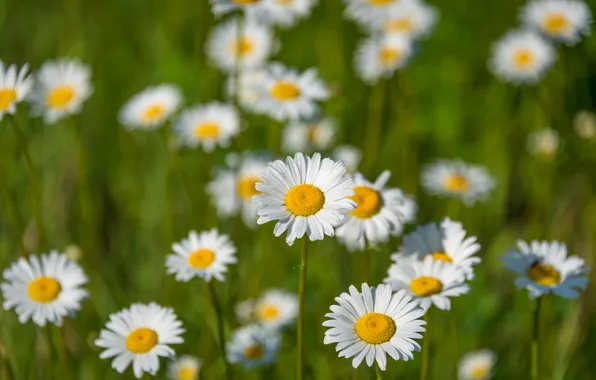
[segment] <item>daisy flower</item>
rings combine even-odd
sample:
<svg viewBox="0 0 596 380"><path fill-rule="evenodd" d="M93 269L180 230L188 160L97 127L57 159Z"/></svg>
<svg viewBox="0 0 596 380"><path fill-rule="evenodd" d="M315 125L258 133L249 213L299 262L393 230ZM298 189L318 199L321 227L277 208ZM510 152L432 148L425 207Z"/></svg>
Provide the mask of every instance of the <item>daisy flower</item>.
<svg viewBox="0 0 596 380"><path fill-rule="evenodd" d="M330 118L325 118L315 122L310 123L293 121L283 129L282 144L284 150L292 153L299 152L324 150L328 148L334 140L337 130L337 125L334 119Z"/></svg>
<svg viewBox="0 0 596 380"><path fill-rule="evenodd" d="M527 148L530 154L544 156L542 157L550 158L556 155L557 151L559 147L559 137L557 131L550 128L546 128L532 132L528 137L527 142Z"/></svg>
<svg viewBox="0 0 596 380"><path fill-rule="evenodd" d="M145 304L136 303L117 313L110 315L110 321L106 324L106 328L101 330L99 338L95 340L95 345L105 349L100 355L100 359L113 358L112 367L119 373L123 373L131 363L135 377L140 379L145 372L155 375L159 369L159 357L174 358L176 352L168 345L184 343L181 334L185 331L173 310L169 308L165 308L155 303Z"/></svg>
<svg viewBox="0 0 596 380"><path fill-rule="evenodd" d="M179 108L182 98L180 91L175 85L167 84L162 84L150 87L132 97L122 108L119 115L119 122L129 129L153 129L159 127Z"/></svg>
<svg viewBox="0 0 596 380"><path fill-rule="evenodd" d="M504 264L507 269L519 275L515 282L517 288L527 288L530 298L536 298L551 292L558 296L571 299L579 297L579 291L587 288L588 278L584 275L590 271L585 266L585 260L577 256L568 256L566 244L555 241L551 242L543 241L533 241L529 243L521 240L517 242L518 249L510 249L502 258Z"/></svg>
<svg viewBox="0 0 596 380"><path fill-rule="evenodd" d="M459 362L458 370L459 376L459 380L489 380L492 376L492 370L496 362L496 355L490 350L484 349L482 350L472 351L462 356Z"/></svg>
<svg viewBox="0 0 596 380"><path fill-rule="evenodd" d="M577 113L573 120L574 128L576 132L580 138L589 140L596 138L596 114L590 112L585 110L582 110Z"/></svg>
<svg viewBox="0 0 596 380"><path fill-rule="evenodd" d="M91 72L88 66L75 59L58 59L45 62L35 76L36 84L29 97L32 103L32 114L37 115L43 115L45 124L53 124L65 117L80 112L84 103L91 95L93 91L93 87L90 82Z"/></svg>
<svg viewBox="0 0 596 380"><path fill-rule="evenodd" d="M235 364L242 364L245 368L249 369L273 363L276 361L276 357L281 341L280 335L277 331L264 329L257 325L248 325L233 332L230 342L227 345L227 358L230 363Z"/></svg>
<svg viewBox="0 0 596 380"><path fill-rule="evenodd" d="M353 188L355 195L348 198L356 203L357 207L348 213L336 232L338 239L352 251L361 251L365 249L367 244L374 245L387 242L391 236L398 236L401 232L404 224L410 222L414 219L417 207L414 201L397 188L387 188L386 185L390 177L390 171L384 171L374 183L367 180L359 173L354 174Z"/></svg>
<svg viewBox="0 0 596 380"><path fill-rule="evenodd" d="M232 243L227 235L220 235L216 229L211 230L198 233L195 231L191 231L187 239L183 239L179 242L173 244L172 249L174 253L167 256L166 260L167 274L175 274L176 281L183 282L187 282L196 277L201 278L208 282L214 278L218 281L224 281L224 276L227 271L227 265L237 263L236 252L236 248Z"/></svg>
<svg viewBox="0 0 596 380"><path fill-rule="evenodd" d="M178 358L174 361L169 364L168 369L168 379L173 380L198 380L199 376L199 372L201 367L201 361L196 358L196 357L188 355L183 355Z"/></svg>
<svg viewBox="0 0 596 380"><path fill-rule="evenodd" d="M346 5L345 14L346 18L353 20L365 29L371 25L382 23L387 17L389 10L403 0L343 0Z"/></svg>
<svg viewBox="0 0 596 380"><path fill-rule="evenodd" d="M239 93L237 94L240 106L246 111L251 112L257 112L256 106L261 101L263 92L260 88L261 83L263 83L265 78L265 70L261 69L254 69L252 70L244 70L239 73L238 80ZM229 99L234 99L236 96L236 78L233 76L229 76L225 86L225 91Z"/></svg>
<svg viewBox="0 0 596 380"><path fill-rule="evenodd" d="M198 105L185 110L181 114L175 124L175 129L184 145L194 148L200 145L205 152L210 153L218 146L225 148L229 146L231 139L239 133L240 127L240 123L238 115L233 106L233 105L216 102L211 102L204 105Z"/></svg>
<svg viewBox="0 0 596 380"><path fill-rule="evenodd" d="M270 163L267 169L261 176L263 181L256 184L256 189L262 193L252 197L259 206L257 223L262 224L276 220L278 221L274 229L275 236L279 236L287 231L286 241L288 245L292 245L295 239L300 239L306 233L311 241L323 239L325 235L334 237L334 229L342 220L346 212L356 207L355 203L346 197L354 195L352 188L352 179L345 175L346 170L342 162L336 162L328 158L322 159L320 154L316 153L311 157L304 157L302 153L297 153L294 158L288 156L285 163L279 159Z"/></svg>
<svg viewBox="0 0 596 380"><path fill-rule="evenodd" d="M388 277L384 279L384 282L390 284L394 291L406 290L426 311L433 304L441 310L450 310L451 306L450 298L469 293L469 286L463 283L464 279L464 275L455 265L439 260L435 260L431 257L427 257L424 261L399 260L395 263L391 265L388 271Z"/></svg>
<svg viewBox="0 0 596 380"><path fill-rule="evenodd" d="M31 79L28 75L28 64L23 65L21 69L19 70L16 65L5 66L5 65L0 59L0 121L2 120L5 114L14 114L16 111L16 104L22 101L27 95L32 87L32 83Z"/></svg>
<svg viewBox="0 0 596 380"><path fill-rule="evenodd" d="M316 69L312 68L301 73L294 69L289 69L279 63L273 63L267 69L260 88L261 93L255 107L260 113L266 114L279 121L290 119L309 119L315 116L319 109L317 102L328 99L330 95L328 90L323 82L318 77Z"/></svg>
<svg viewBox="0 0 596 380"><path fill-rule="evenodd" d="M295 322L298 311L298 300L296 295L279 289L271 289L254 302L254 315L257 322L262 326L268 328L279 329L288 326Z"/></svg>
<svg viewBox="0 0 596 380"><path fill-rule="evenodd" d="M342 161L347 169L347 172L352 173L357 171L362 158L362 154L361 150L354 146L348 145L342 145L336 147L331 154L331 157L335 160Z"/></svg>
<svg viewBox="0 0 596 380"><path fill-rule="evenodd" d="M317 4L318 0L261 0L262 6L262 14L265 16L262 21L268 24L278 25L282 27L287 28L292 26L302 19L306 18L311 13L311 9Z"/></svg>
<svg viewBox="0 0 596 380"><path fill-rule="evenodd" d="M431 257L434 261L440 261L451 263L463 272L468 281L474 278L473 266L481 262L481 258L475 255L481 248L475 236L466 236L466 231L460 222L453 221L446 217L439 226L435 223L431 223L417 227L416 230L404 236L403 243L400 247L398 253L391 256L396 263L403 258L410 258L422 261L427 257Z"/></svg>
<svg viewBox="0 0 596 380"><path fill-rule="evenodd" d="M583 1L573 0L534 0L529 2L521 11L521 19L527 25L536 29L552 39L569 45L573 45L579 42L582 34L589 35L592 19L589 7Z"/></svg>
<svg viewBox="0 0 596 380"><path fill-rule="evenodd" d="M373 84L382 79L390 78L395 71L403 67L406 63L412 52L412 44L408 37L401 35L391 34L393 35L373 36L366 39L358 46L355 55L354 62L357 73L366 84Z"/></svg>
<svg viewBox="0 0 596 380"><path fill-rule="evenodd" d="M247 18L253 18L261 15L263 11L262 4L263 0L209 0L213 14L218 17L238 10L245 12Z"/></svg>
<svg viewBox="0 0 596 380"><path fill-rule="evenodd" d="M81 308L81 301L88 296L88 292L81 287L89 281L87 277L79 265L68 259L66 255L53 250L48 254L43 254L39 256L31 255L29 259L21 258L3 272L4 282L0 285L4 301L2 306L6 310L15 309L19 322L25 324L30 318L37 326L45 326L46 322L60 326L64 317L72 315Z"/></svg>
<svg viewBox="0 0 596 380"><path fill-rule="evenodd" d="M477 201L486 199L494 186L494 180L485 167L478 165L471 165L459 160L437 160L436 162L426 165L421 175L422 183L426 191L432 194L442 196L458 198L462 200L466 205L471 206Z"/></svg>
<svg viewBox="0 0 596 380"><path fill-rule="evenodd" d="M388 10L387 16L379 23L372 26L373 32L377 32L389 34L400 34L415 39L424 37L430 34L437 21L437 12L435 8L421 1L415 0L404 0L399 2Z"/></svg>
<svg viewBox="0 0 596 380"><path fill-rule="evenodd" d="M503 37L493 44L489 64L489 69L498 77L508 82L516 84L531 84L539 81L556 60L556 51L547 41L535 32L524 30L514 30L509 32Z"/></svg>
<svg viewBox="0 0 596 380"><path fill-rule="evenodd" d="M343 293L334 300L338 303L330 307L331 312L325 315L328 319L323 322L323 326L329 329L325 331L324 344L337 344L336 349L339 353L339 357L352 358L352 367L357 368L365 358L369 368L376 361L381 370L386 370L387 354L395 360L408 360L413 359L413 351L419 352L421 347L414 339L421 339L426 322L420 318L426 313L403 290L393 294L390 286L382 284L376 287L369 287L365 282L360 293L355 286L350 286L349 293Z"/></svg>

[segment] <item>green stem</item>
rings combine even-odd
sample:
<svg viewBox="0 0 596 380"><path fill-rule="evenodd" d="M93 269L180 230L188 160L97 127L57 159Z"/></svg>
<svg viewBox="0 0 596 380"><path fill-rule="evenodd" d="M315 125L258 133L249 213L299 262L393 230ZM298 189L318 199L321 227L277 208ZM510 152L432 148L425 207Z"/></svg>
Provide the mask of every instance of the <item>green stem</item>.
<svg viewBox="0 0 596 380"><path fill-rule="evenodd" d="M65 349L65 343L63 338L61 329L57 327L53 327L53 341L54 347L58 355L59 360L62 370L63 375L62 379L67 380L73 379L70 372L70 368L68 366L68 362Z"/></svg>
<svg viewBox="0 0 596 380"><path fill-rule="evenodd" d="M372 89L372 93L370 96L368 110L368 135L366 141L365 157L367 158L366 165L366 169L370 170L370 168L374 165L379 148L379 139L380 141L384 105L385 101L384 97L385 93L385 87L384 82L378 82Z"/></svg>
<svg viewBox="0 0 596 380"><path fill-rule="evenodd" d="M4 371L0 373L0 375L6 374L6 379L9 380L14 380L16 379L12 365L8 356L6 352L6 348L2 342L0 342L0 371Z"/></svg>
<svg viewBox="0 0 596 380"><path fill-rule="evenodd" d="M298 317L297 340L297 380L304 380L304 361L303 350L304 344L303 340L304 328L304 320L305 312L304 308L306 291L307 258L308 256L308 237L303 237L302 240L299 289L299 310Z"/></svg>
<svg viewBox="0 0 596 380"><path fill-rule="evenodd" d="M219 344L221 352L222 358L224 362L226 374L226 379L232 380L232 372L229 363L227 359L226 343L224 329L224 322L222 309L214 286L214 280L210 280L208 284L208 288L210 293L217 321L217 325Z"/></svg>
<svg viewBox="0 0 596 380"><path fill-rule="evenodd" d="M47 354L46 361L44 367L45 379L49 380L53 379L53 370L52 365L55 359L55 355L52 337L52 324L47 324L44 330L46 340Z"/></svg>
<svg viewBox="0 0 596 380"><path fill-rule="evenodd" d="M376 380L382 380L383 378L382 372L378 364L375 364L374 366L375 370Z"/></svg>
<svg viewBox="0 0 596 380"><path fill-rule="evenodd" d="M170 148L169 141L172 128L171 127L171 122L167 121L165 124L162 131L163 137L163 142L165 146L165 158L164 163L165 167L164 180L164 203L163 205L164 209L163 213L164 223L164 250L169 250L173 235L172 226L172 208L170 202L170 194L172 175L172 151Z"/></svg>
<svg viewBox="0 0 596 380"><path fill-rule="evenodd" d="M459 360L460 354L459 339L458 328L456 318L454 313L450 313L450 317L452 326L453 334L453 346L455 353L455 375L456 373L455 379L459 379Z"/></svg>
<svg viewBox="0 0 596 380"><path fill-rule="evenodd" d="M426 380L427 375L428 371L428 361L430 346L430 337L428 329L429 320L428 311L424 318L427 322L427 326L426 331L423 337L422 345L421 349L422 353L422 358L420 374L420 380Z"/></svg>
<svg viewBox="0 0 596 380"><path fill-rule="evenodd" d="M536 301L534 310L533 319L533 330L531 350L531 380L538 380L539 350L539 326L540 318L541 300L540 296Z"/></svg>
<svg viewBox="0 0 596 380"><path fill-rule="evenodd" d="M364 281L362 282L369 283L369 285L372 280L372 271L373 273L372 266L373 268L371 254L370 248L366 247L363 253L364 257L363 265Z"/></svg>

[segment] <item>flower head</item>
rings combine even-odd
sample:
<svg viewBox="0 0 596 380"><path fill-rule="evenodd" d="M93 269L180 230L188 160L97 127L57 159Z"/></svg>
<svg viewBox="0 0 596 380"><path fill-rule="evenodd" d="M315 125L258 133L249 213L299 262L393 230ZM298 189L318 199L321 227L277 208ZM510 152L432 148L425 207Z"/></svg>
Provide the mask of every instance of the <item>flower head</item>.
<svg viewBox="0 0 596 380"><path fill-rule="evenodd" d="M350 145L342 145L336 147L331 154L331 157L335 160L342 161L346 168L347 172L352 173L357 171L362 158L362 153L360 149L354 146Z"/></svg>
<svg viewBox="0 0 596 380"><path fill-rule="evenodd" d="M299 122L295 121L286 126L283 131L283 140L282 144L284 150L290 153L325 150L330 146L336 135L337 127L335 120L329 118L325 118L315 122Z"/></svg>
<svg viewBox="0 0 596 380"><path fill-rule="evenodd" d="M266 292L256 300L252 299L239 303L236 309L239 319L246 321L252 320L265 328L272 329L280 329L290 325L295 322L298 311L298 300L296 295L279 289L271 289Z"/></svg>
<svg viewBox="0 0 596 380"><path fill-rule="evenodd" d="M168 84L162 84L157 86L152 86L133 96L121 109L119 115L119 120L127 129L153 129L162 125L178 108L182 100L182 96L179 90L176 86Z"/></svg>
<svg viewBox="0 0 596 380"><path fill-rule="evenodd" d="M238 363L242 364L245 368L250 369L275 362L277 354L281 341L279 333L275 330L265 329L258 325L248 325L237 330L232 333L231 341L227 345L227 358L230 363L234 364Z"/></svg>
<svg viewBox="0 0 596 380"><path fill-rule="evenodd" d="M238 10L245 12L246 16L251 19L260 15L263 11L263 4L264 0L208 0L211 5L213 14L217 16L221 16Z"/></svg>
<svg viewBox="0 0 596 380"><path fill-rule="evenodd" d="M378 24L387 19L388 12L399 3L406 0L343 0L346 5L345 14L346 17L354 21L367 30L371 25Z"/></svg>
<svg viewBox="0 0 596 380"><path fill-rule="evenodd" d="M492 370L496 362L496 355L490 350L484 349L481 350L469 352L462 356L459 362L459 380L489 380L492 376Z"/></svg>
<svg viewBox="0 0 596 380"><path fill-rule="evenodd" d="M225 148L229 146L231 139L239 133L240 127L240 121L237 113L232 105L215 102L211 102L204 105L198 105L182 111L175 125L175 129L181 140L187 146L192 147L201 146L205 152L212 153L217 146Z"/></svg>
<svg viewBox="0 0 596 380"><path fill-rule="evenodd" d="M535 131L528 135L527 144L527 148L530 153L534 155L538 155L542 156L546 158L551 158L556 155L557 151L559 147L559 137L557 131L553 129L549 128L539 130Z"/></svg>
<svg viewBox="0 0 596 380"><path fill-rule="evenodd" d="M382 79L390 78L396 71L404 66L411 55L412 51L412 44L409 38L403 35L387 34L389 35L375 36L369 37L362 42L357 49L354 60L355 67L358 74L366 83L373 84Z"/></svg>
<svg viewBox="0 0 596 380"><path fill-rule="evenodd" d="M257 17L267 24L278 25L285 28L293 26L301 20L309 16L311 10L318 2L318 0L262 0L262 11L257 14Z"/></svg>
<svg viewBox="0 0 596 380"><path fill-rule="evenodd" d="M183 355L178 358L174 361L169 364L168 369L168 379L173 380L198 380L199 376L199 372L201 367L201 361L195 357L188 355Z"/></svg>
<svg viewBox="0 0 596 380"><path fill-rule="evenodd" d="M437 12L435 8L419 0L400 0L397 4L389 8L385 17L370 25L373 31L388 34L399 34L413 39L417 39L426 36L432 32L437 20Z"/></svg>
<svg viewBox="0 0 596 380"><path fill-rule="evenodd" d="M569 45L573 45L579 42L582 34L586 35L590 34L590 27L592 19L589 7L583 1L575 0L532 0L522 9L521 14L522 21L527 25L539 31L545 35L555 40Z"/></svg>
<svg viewBox="0 0 596 380"><path fill-rule="evenodd" d="M28 94L32 86L32 81L28 74L28 64L23 65L20 70L14 65L6 66L0 59L0 122L3 118L4 114L14 114L16 111L16 104L22 101Z"/></svg>

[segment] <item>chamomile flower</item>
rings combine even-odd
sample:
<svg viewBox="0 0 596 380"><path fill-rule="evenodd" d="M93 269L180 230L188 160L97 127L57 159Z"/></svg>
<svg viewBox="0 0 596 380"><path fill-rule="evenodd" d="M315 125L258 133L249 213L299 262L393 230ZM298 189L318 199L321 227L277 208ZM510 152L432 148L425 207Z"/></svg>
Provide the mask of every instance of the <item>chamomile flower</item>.
<svg viewBox="0 0 596 380"><path fill-rule="evenodd" d="M537 155L547 158L551 158L556 155L557 151L559 147L559 137L557 131L550 128L546 128L539 130L535 131L528 135L527 144L527 148L530 154Z"/></svg>
<svg viewBox="0 0 596 380"><path fill-rule="evenodd" d="M60 326L64 317L72 315L81 308L81 301L88 296L88 292L81 287L89 281L87 277L80 266L68 259L66 255L52 250L49 254L43 254L39 256L31 255L29 259L21 258L3 272L4 282L0 285L4 301L2 306L6 310L15 309L20 323L26 323L30 318L37 326L44 326L47 322Z"/></svg>
<svg viewBox="0 0 596 380"><path fill-rule="evenodd" d="M335 148L331 154L332 159L342 161L347 169L347 172L352 173L357 171L362 158L362 154L361 150L354 146L350 145L340 145Z"/></svg>
<svg viewBox="0 0 596 380"><path fill-rule="evenodd" d="M430 257L434 260L450 263L462 271L466 278L470 280L474 278L474 273L473 266L481 262L481 258L475 255L480 249L476 236L466 236L466 231L460 222L453 221L446 217L439 225L435 223L431 223L417 227L416 230L404 236L403 243L400 247L398 253L391 256L397 263L403 258L423 261L426 257Z"/></svg>
<svg viewBox="0 0 596 380"><path fill-rule="evenodd" d="M387 18L388 13L392 7L396 6L399 2L405 0L343 0L346 5L345 14L346 17L354 21L364 28L368 28L372 24L378 24Z"/></svg>
<svg viewBox="0 0 596 380"><path fill-rule="evenodd" d="M80 112L84 103L91 95L93 91L93 87L90 81L91 72L88 66L76 59L59 59L55 60L46 61L35 75L36 83L34 88L29 97L32 103L32 114L37 115L43 115L45 124L53 124L63 118Z"/></svg>
<svg viewBox="0 0 596 380"><path fill-rule="evenodd" d="M251 18L255 17L259 15L263 12L262 5L263 0L209 0L213 14L217 16L220 16L239 10L243 11L248 17L246 18Z"/></svg>
<svg viewBox="0 0 596 380"><path fill-rule="evenodd" d="M388 10L386 18L377 24L372 26L373 32L379 32L389 34L399 34L404 35L413 39L417 39L426 36L431 33L434 26L437 20L437 12L435 8L421 1L415 0L400 0L397 5L393 6Z"/></svg>
<svg viewBox="0 0 596 380"><path fill-rule="evenodd" d="M181 113L175 124L175 129L181 140L184 145L194 148L200 145L204 151L210 153L214 151L217 146L224 148L228 147L232 138L238 134L240 129L240 121L237 113L232 105L216 102L211 102L203 105L197 105L183 111Z"/></svg>
<svg viewBox="0 0 596 380"><path fill-rule="evenodd" d="M301 122L295 121L286 126L283 131L282 144L284 150L291 153L324 150L328 148L334 140L337 130L337 126L335 120L330 118L325 118L315 122Z"/></svg>
<svg viewBox="0 0 596 380"><path fill-rule="evenodd" d="M188 355L183 355L178 358L174 361L169 364L168 369L168 379L173 380L198 380L199 376L199 372L201 367L201 361L196 358L196 357Z"/></svg>
<svg viewBox="0 0 596 380"><path fill-rule="evenodd" d="M521 11L521 18L525 24L538 30L547 36L552 38L557 41L570 45L574 45L580 41L582 35L586 35L590 34L590 26L592 19L589 7L583 1L575 0L534 0L529 2Z"/></svg>
<svg viewBox="0 0 596 380"><path fill-rule="evenodd" d="M269 24L278 25L285 28L293 26L299 21L307 17L311 13L311 9L317 4L318 0L261 0L262 6L262 12L259 14L264 16L262 21Z"/></svg>
<svg viewBox="0 0 596 380"><path fill-rule="evenodd" d="M319 106L317 102L327 99L330 95L327 88L321 79L319 79L316 69L312 68L301 73L294 69L289 69L279 63L273 63L266 70L262 85L260 87L261 92L259 101L255 104L255 108L261 113L266 114L275 119L280 121L290 119L309 119L315 116L319 110Z"/></svg>
<svg viewBox="0 0 596 380"><path fill-rule="evenodd" d="M276 289L273 289L266 292L258 299L254 303L254 311L255 321L262 326L268 328L279 329L288 326L295 322L298 311L298 300L295 294Z"/></svg>
<svg viewBox="0 0 596 380"><path fill-rule="evenodd" d="M458 198L462 200L466 205L471 206L477 201L486 199L494 186L494 180L487 170L484 166L468 164L460 160L437 160L436 162L426 165L421 175L422 183L426 191L432 194L442 196Z"/></svg>
<svg viewBox="0 0 596 380"><path fill-rule="evenodd" d="M372 36L364 40L359 46L356 51L354 61L356 71L363 81L369 84L373 84L377 82L381 79L385 79L391 77L395 71L399 69L405 65L412 52L412 44L408 37L401 35L384 35L382 36Z"/></svg>
<svg viewBox="0 0 596 380"><path fill-rule="evenodd" d="M459 380L487 380L491 378L493 368L496 362L496 356L494 352L487 349L472 351L462 356L459 362Z"/></svg>
<svg viewBox="0 0 596 380"><path fill-rule="evenodd" d="M201 278L208 282L214 278L218 281L224 281L224 276L227 271L227 266L237 262L236 253L236 248L232 243L227 235L220 235L216 229L211 230L198 233L195 230L190 232L188 238L182 240L172 245L173 254L168 255L166 259L167 274L175 274L176 281L187 282L196 277Z"/></svg>
<svg viewBox="0 0 596 380"><path fill-rule="evenodd" d="M257 325L248 325L233 332L230 342L227 345L227 358L230 363L235 364L241 364L247 369L253 368L273 363L275 362L278 350L282 339L276 330L265 329Z"/></svg>
<svg viewBox="0 0 596 380"><path fill-rule="evenodd" d="M238 100L241 107L248 112L257 112L256 106L257 106L263 97L263 92L260 87L265 78L265 70L261 69L255 69L253 70L244 70L240 72L237 80L234 75L229 77L225 86L225 90L228 98L232 99L236 97L236 81L238 81L239 92L238 95Z"/></svg>
<svg viewBox="0 0 596 380"><path fill-rule="evenodd" d="M5 114L14 114L16 111L16 104L22 101L28 94L32 86L32 81L28 74L28 64L23 65L19 70L16 65L5 66L5 65L0 59L0 121L2 120Z"/></svg>
<svg viewBox="0 0 596 380"><path fill-rule="evenodd" d="M384 282L390 284L394 291L406 290L426 311L433 304L441 310L450 310L451 306L450 298L469 293L469 286L463 282L464 278L463 272L453 264L428 257L423 262L402 259L391 265L388 271L388 277L384 279Z"/></svg>
<svg viewBox="0 0 596 380"><path fill-rule="evenodd" d="M585 260L577 256L568 256L566 244L555 241L550 242L544 241L533 241L529 243L521 240L517 242L518 249L511 249L504 255L502 259L507 269L519 275L515 282L517 288L527 288L530 298L536 298L551 292L558 296L571 299L579 297L579 291L587 288L588 278L584 275L590 271L585 266Z"/></svg>
<svg viewBox="0 0 596 380"><path fill-rule="evenodd" d="M397 236L401 233L404 224L410 222L414 219L417 207L414 201L397 188L387 188L386 185L390 177L390 171L384 171L374 183L369 181L360 173L354 174L353 188L355 195L350 197L358 206L347 213L341 225L336 229L337 238L352 251L364 250L368 244L373 245L387 242L391 236Z"/></svg>
<svg viewBox="0 0 596 380"><path fill-rule="evenodd" d="M110 321L106 324L106 328L101 330L99 338L95 340L95 345L105 349L100 355L100 359L113 358L112 366L118 373L122 373L132 364L133 371L136 378L141 378L145 372L155 375L159 369L159 357L174 358L175 352L169 345L184 343L181 335L185 330L172 309L163 307L155 303L141 304L136 303L117 313L110 315Z"/></svg>
<svg viewBox="0 0 596 380"><path fill-rule="evenodd" d="M328 158L321 159L321 155L317 152L311 157L305 157L302 153L298 153L293 157L287 157L286 162L279 160L270 163L267 169L261 176L263 181L256 184L256 189L262 193L252 197L259 206L257 223L262 224L276 220L278 221L274 229L275 236L279 236L287 231L286 241L288 245L292 245L295 239L301 239L306 233L311 241L322 240L325 235L334 237L334 229L342 220L346 212L356 207L355 203L346 197L354 195L352 188L352 179L345 175L346 170L342 162L336 162Z"/></svg>
<svg viewBox="0 0 596 380"><path fill-rule="evenodd" d="M162 125L178 108L183 100L180 91L175 85L167 84L163 84L150 87L133 96L121 109L119 115L119 121L128 129L153 129Z"/></svg>
<svg viewBox="0 0 596 380"><path fill-rule="evenodd" d="M419 352L421 348L415 339L421 339L426 322L420 318L426 313L403 290L393 294L390 286L382 284L376 287L369 287L365 282L362 286L362 292L358 291L356 287L350 286L349 293L343 293L334 300L338 303L330 307L331 312L325 315L328 319L323 322L323 326L329 329L325 331L324 344L337 344L336 349L339 353L339 357L352 358L352 367L357 368L365 358L366 363L370 368L376 360L380 370L386 370L387 354L395 360L408 360L413 359L413 351Z"/></svg>
<svg viewBox="0 0 596 380"><path fill-rule="evenodd" d="M577 113L574 118L573 122L575 130L579 137L583 139L590 140L596 138L596 114L585 110L582 110Z"/></svg>
<svg viewBox="0 0 596 380"><path fill-rule="evenodd" d="M530 84L538 82L541 79L556 60L556 51L545 39L538 34L534 32L526 30L514 30L509 32L499 40L493 44L491 55L489 62L489 69L498 77L508 82L516 84Z"/></svg>

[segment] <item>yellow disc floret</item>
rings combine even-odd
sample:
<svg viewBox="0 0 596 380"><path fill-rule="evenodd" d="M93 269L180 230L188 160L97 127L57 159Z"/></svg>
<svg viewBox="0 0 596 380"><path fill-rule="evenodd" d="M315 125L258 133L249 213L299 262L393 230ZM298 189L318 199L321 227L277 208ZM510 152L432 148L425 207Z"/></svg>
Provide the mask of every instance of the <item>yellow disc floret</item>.
<svg viewBox="0 0 596 380"><path fill-rule="evenodd" d="M356 333L364 342L371 344L381 344L390 341L396 331L396 326L394 320L390 317L384 314L376 313L368 313L358 319L355 326Z"/></svg>
<svg viewBox="0 0 596 380"><path fill-rule="evenodd" d="M449 256L444 252L436 251L438 252L434 252L430 253L431 256L433 260L437 261L441 261L451 263L453 262L450 256Z"/></svg>
<svg viewBox="0 0 596 380"><path fill-rule="evenodd" d="M47 107L53 109L61 109L67 106L71 102L74 97L74 89L70 86L58 86L49 91L47 96L46 103Z"/></svg>
<svg viewBox="0 0 596 380"><path fill-rule="evenodd" d="M272 97L279 101L288 101L296 99L300 96L301 92L297 85L291 82L285 81L279 81L273 85L270 91Z"/></svg>
<svg viewBox="0 0 596 380"><path fill-rule="evenodd" d="M15 90L11 88L3 88L5 89L0 89L0 111L4 111L8 109L12 102L15 100L17 95Z"/></svg>
<svg viewBox="0 0 596 380"><path fill-rule="evenodd" d="M204 269L210 266L214 262L215 258L215 254L211 249L202 248L195 251L188 256L188 265L194 268L199 269Z"/></svg>
<svg viewBox="0 0 596 380"><path fill-rule="evenodd" d="M376 190L367 186L358 186L354 187L355 196L347 197L357 203L357 207L349 212L357 218L366 219L370 218L379 213L382 206L382 198Z"/></svg>
<svg viewBox="0 0 596 380"><path fill-rule="evenodd" d="M146 353L150 351L157 345L158 341L158 337L157 333L153 330L148 328L139 328L134 330L130 333L126 339L125 344L128 350L133 353L137 354L141 354Z"/></svg>
<svg viewBox="0 0 596 380"><path fill-rule="evenodd" d="M443 287L442 283L437 278L428 276L421 276L412 280L409 286L411 291L416 295L420 297L426 297L434 295L439 293L442 291Z"/></svg>
<svg viewBox="0 0 596 380"><path fill-rule="evenodd" d="M303 184L292 187L285 196L285 205L292 214L296 216L302 216L304 217L314 215L322 209L325 203L325 195L318 187L308 184Z"/></svg>
<svg viewBox="0 0 596 380"><path fill-rule="evenodd" d="M30 298L34 301L40 303L49 303L55 300L59 295L62 289L60 284L55 278L44 276L42 276L35 279L30 282L27 288L27 292Z"/></svg>
<svg viewBox="0 0 596 380"><path fill-rule="evenodd" d="M545 286L553 286L559 284L561 279L560 273L551 265L536 263L529 268L527 273L529 278L536 283Z"/></svg>
<svg viewBox="0 0 596 380"><path fill-rule="evenodd" d="M198 125L194 128L193 132L196 138L200 140L213 139L217 138L219 134L220 129L218 124L213 122L206 122Z"/></svg>

